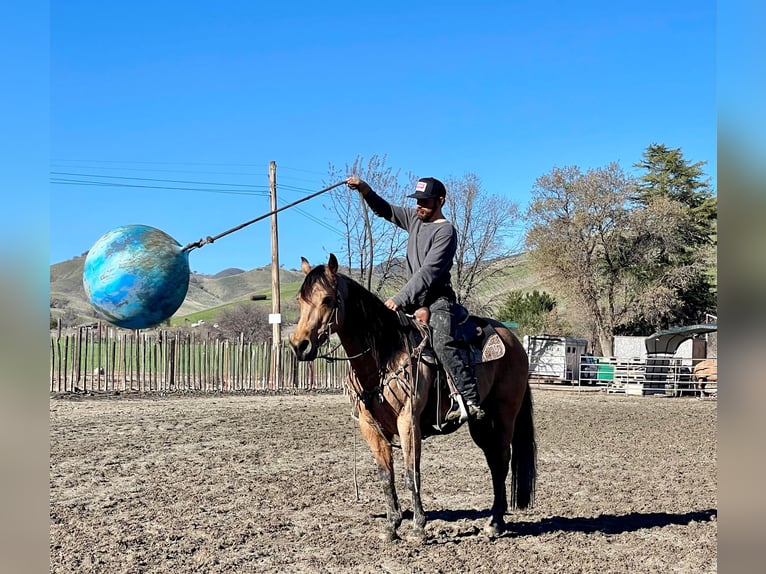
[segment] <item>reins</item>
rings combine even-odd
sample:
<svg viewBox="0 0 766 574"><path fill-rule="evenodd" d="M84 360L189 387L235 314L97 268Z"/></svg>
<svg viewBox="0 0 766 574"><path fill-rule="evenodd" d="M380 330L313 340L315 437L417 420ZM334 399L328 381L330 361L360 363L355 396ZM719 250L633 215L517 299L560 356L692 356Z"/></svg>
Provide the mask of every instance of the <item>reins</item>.
<svg viewBox="0 0 766 574"><path fill-rule="evenodd" d="M341 346L340 342L323 355L317 355L316 359L323 359L329 362L349 361L361 357L370 351L369 347L365 350L353 356L341 357L337 357L332 354ZM338 316L339 308L338 304L339 298L336 286L336 303L331 314L331 320L323 327L318 331L318 335L326 335L326 342L329 347L329 338L331 334L331 328L333 324L338 325L337 316Z"/></svg>
<svg viewBox="0 0 766 574"><path fill-rule="evenodd" d="M377 364L378 374L378 381L373 388L366 388L353 371L349 376L347 384L358 407L361 402L370 415L369 420L370 425L385 441L391 448L402 448L388 439L376 418L371 415L375 401L386 402L399 413L409 400L411 433L410 438L412 442L410 452L415 453L415 430L419 422L416 418L415 402L420 382L422 353L430 338L428 326L414 319L413 315L400 313L409 319L409 328L416 327L421 335L421 341L414 347L408 334L402 334L407 360L403 360L393 368ZM329 345L330 336L339 326L340 307L343 303L340 294L339 284L335 284L335 304L325 325L318 330L319 338L326 337L322 346ZM348 361L360 358L371 352L371 346L352 356L342 357L334 356L335 351L343 345L341 341L329 350L315 357L329 362ZM385 398L385 391L394 381L405 396L404 402L399 399L399 395L392 390L391 395L401 404L397 407ZM412 457L412 475L414 479L414 490L419 491L417 476L417 456ZM354 459L354 481L356 486L356 468ZM404 322L400 317L400 321L404 326Z"/></svg>
<svg viewBox="0 0 766 574"><path fill-rule="evenodd" d="M414 430L419 423L416 418L414 405L421 374L420 365L422 358L422 352L430 339L428 327L412 321L421 334L422 338L418 345L413 348L410 344L410 338L405 338L405 345L410 360L402 363L394 370L380 369L379 377L380 383L371 389L365 389L359 381L355 386L353 382L355 378L350 375L348 385L356 396L356 400L364 403L367 410L371 411L373 399L378 398L381 402L386 401L384 393L386 387L390 387L391 382L396 381L400 389L406 393L410 408L410 422L412 430L410 434L411 442L411 452L415 453L415 434ZM400 445L395 444L386 437L375 417L371 417L371 425L382 438L393 448L401 448ZM417 457L413 456L413 477L417 477ZM418 480L414 479L414 490L419 491ZM404 406L402 402L400 408Z"/></svg>
<svg viewBox="0 0 766 574"><path fill-rule="evenodd" d="M345 361L349 361L354 359L359 358L371 351L369 347L363 351L353 356L339 357L332 355L341 345L341 343L338 343L331 349L325 354L321 355L317 355L316 359L323 359L330 363L334 362ZM329 345L329 338L328 343Z"/></svg>
<svg viewBox="0 0 766 574"><path fill-rule="evenodd" d="M412 322L418 329L421 334L422 338L420 342L414 349L410 349L410 367L414 372L415 377L414 384L410 386L409 393L411 423L413 430L418 423L415 418L414 405L416 390L420 381L420 365L422 358L422 352L428 342L430 335L427 325L422 325L417 321L413 320ZM413 455L413 490L419 493L419 482L417 478L417 457L414 455L415 451L415 433L414 430L410 433L412 443L410 448ZM406 342L409 349L409 337Z"/></svg>

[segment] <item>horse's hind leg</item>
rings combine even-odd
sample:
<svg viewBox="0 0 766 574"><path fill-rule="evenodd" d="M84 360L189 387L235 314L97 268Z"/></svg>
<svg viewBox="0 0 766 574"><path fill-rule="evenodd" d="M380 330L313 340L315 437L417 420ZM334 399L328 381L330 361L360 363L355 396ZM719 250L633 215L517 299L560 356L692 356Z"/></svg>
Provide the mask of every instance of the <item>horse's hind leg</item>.
<svg viewBox="0 0 766 574"><path fill-rule="evenodd" d="M487 416L481 423L475 423L470 426L470 432L473 439L483 452L491 473L494 498L489 522L485 527L485 532L491 536L496 536L505 530L504 516L508 509L506 482L510 466L511 454L510 448L511 438L501 431L502 423L494 422L494 429Z"/></svg>
<svg viewBox="0 0 766 574"><path fill-rule="evenodd" d="M402 520L402 515L395 487L392 449L389 441L380 434L379 430L367 421L365 416L360 416L359 423L361 432L371 450L377 466L378 474L386 501L386 512L387 522L382 534L383 540L392 541L398 537L396 531Z"/></svg>

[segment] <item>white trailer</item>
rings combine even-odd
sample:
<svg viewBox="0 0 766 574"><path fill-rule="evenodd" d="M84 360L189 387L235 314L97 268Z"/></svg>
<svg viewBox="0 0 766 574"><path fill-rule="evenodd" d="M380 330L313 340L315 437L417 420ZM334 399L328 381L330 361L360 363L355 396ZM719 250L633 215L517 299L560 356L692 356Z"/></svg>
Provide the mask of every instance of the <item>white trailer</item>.
<svg viewBox="0 0 766 574"><path fill-rule="evenodd" d="M584 339L561 336L542 335L536 336L524 335L523 340L523 345L529 357L529 370L530 378L543 382L571 383L580 380L580 366L583 355L587 353L588 341Z"/></svg>

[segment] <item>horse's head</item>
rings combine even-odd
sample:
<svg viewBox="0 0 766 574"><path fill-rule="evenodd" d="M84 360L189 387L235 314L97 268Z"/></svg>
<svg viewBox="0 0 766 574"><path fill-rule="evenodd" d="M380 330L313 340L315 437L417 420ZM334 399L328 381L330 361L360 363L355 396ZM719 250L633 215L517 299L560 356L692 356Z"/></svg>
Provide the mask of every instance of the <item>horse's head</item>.
<svg viewBox="0 0 766 574"><path fill-rule="evenodd" d="M319 347L327 340L329 336L338 327L338 305L337 280L338 262L334 254L331 254L327 264L318 266L312 269L307 260L303 257L301 267L306 276L297 297L300 310L300 316L296 329L290 336L290 344L298 359L305 361L310 361L316 358Z"/></svg>

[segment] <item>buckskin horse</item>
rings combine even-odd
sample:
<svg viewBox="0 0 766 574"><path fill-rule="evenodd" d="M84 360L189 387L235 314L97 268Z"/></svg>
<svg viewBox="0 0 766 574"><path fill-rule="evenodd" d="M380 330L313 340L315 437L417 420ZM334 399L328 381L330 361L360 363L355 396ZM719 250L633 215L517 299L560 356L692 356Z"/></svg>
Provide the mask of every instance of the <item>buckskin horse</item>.
<svg viewBox="0 0 766 574"><path fill-rule="evenodd" d="M378 297L347 276L339 273L337 258L331 253L327 264L313 267L302 257L302 270L306 275L297 297L300 308L300 318L289 342L299 361L313 361L332 333L336 333L350 363L351 373L348 383L358 417L360 430L375 459L387 506L383 539L396 540L402 516L395 486L392 450L394 436L398 436L405 466L405 482L412 495L413 512L412 535L417 539L424 539L426 518L421 502L420 477L421 440L428 436L453 432L462 422L443 422L450 403L445 376L426 346L411 337L415 321L387 308ZM485 532L492 537L505 530L504 516L508 509L506 481L511 466L511 506L522 510L533 503L536 477L536 449L531 392L528 381L528 358L517 337L499 322L470 316L465 322L479 339L477 327L492 335L490 359L475 365L482 405L486 415L483 420L468 422L470 435L483 452L491 473L494 499Z"/></svg>

